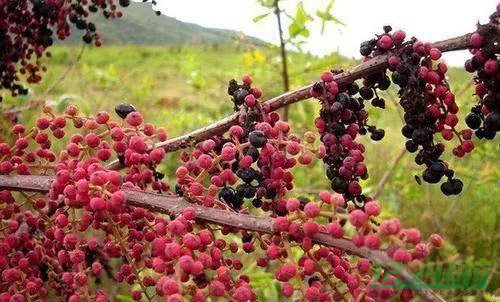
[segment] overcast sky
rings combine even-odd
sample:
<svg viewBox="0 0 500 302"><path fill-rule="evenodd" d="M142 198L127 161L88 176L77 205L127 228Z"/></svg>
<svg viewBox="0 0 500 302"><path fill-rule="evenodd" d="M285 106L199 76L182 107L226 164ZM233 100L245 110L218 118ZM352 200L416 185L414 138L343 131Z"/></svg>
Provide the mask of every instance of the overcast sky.
<svg viewBox="0 0 500 302"><path fill-rule="evenodd" d="M319 23L314 26L305 49L315 54L322 55L337 50L344 55L359 57L358 51L360 42L370 38L375 33L381 33L383 25L390 24L395 29L403 29L411 36L415 36L426 41L435 41L469 32L474 30L476 21L486 22L499 0L344 0L336 0L333 11L335 16L347 24L344 26L333 24L328 26L324 35L320 34ZM252 19L265 11L253 0L157 0L158 4L157 8L165 14L181 20L198 24L208 27L224 28L240 31L272 43L279 42L274 15L255 24ZM450 65L462 65L464 60L468 55L466 51L448 54L444 57ZM329 0L304 0L307 11L312 14L317 10L325 7ZM294 13L294 8L298 0L282 0L284 8Z"/></svg>

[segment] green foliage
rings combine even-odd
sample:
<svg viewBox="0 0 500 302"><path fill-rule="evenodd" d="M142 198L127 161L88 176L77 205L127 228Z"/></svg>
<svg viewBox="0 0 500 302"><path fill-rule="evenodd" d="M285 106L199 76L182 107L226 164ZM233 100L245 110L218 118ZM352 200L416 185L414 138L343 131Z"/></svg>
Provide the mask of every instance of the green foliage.
<svg viewBox="0 0 500 302"><path fill-rule="evenodd" d="M322 22L320 23L322 24L321 29L321 33L324 33L326 25L326 23L331 21L331 22L342 25L347 25L341 21L332 14L332 11L335 0L330 0L326 7L323 11L319 10L316 12L316 16L320 18Z"/></svg>

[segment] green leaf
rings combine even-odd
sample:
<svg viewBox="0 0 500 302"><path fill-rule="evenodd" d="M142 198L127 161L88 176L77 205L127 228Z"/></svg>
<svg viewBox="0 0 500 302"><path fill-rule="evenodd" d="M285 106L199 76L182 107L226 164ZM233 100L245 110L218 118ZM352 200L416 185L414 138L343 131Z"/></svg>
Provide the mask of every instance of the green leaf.
<svg viewBox="0 0 500 302"><path fill-rule="evenodd" d="M134 301L130 296L126 296L121 294L119 294L116 296L116 300L120 302L134 302Z"/></svg>
<svg viewBox="0 0 500 302"><path fill-rule="evenodd" d="M330 21L335 23L338 24L345 26L346 24L334 16L331 11L332 11L333 5L335 1L336 0L331 0L323 11L317 10L316 14L322 21L322 26L321 33L323 34L325 29L326 23Z"/></svg>
<svg viewBox="0 0 500 302"><path fill-rule="evenodd" d="M295 16L295 22L296 22L300 24L304 24L308 21L309 21L311 17L309 16L305 10L303 2L300 2L297 6L297 10Z"/></svg>
<svg viewBox="0 0 500 302"><path fill-rule="evenodd" d="M267 8L271 8L274 7L274 2L276 1L280 1L278 0L257 0L258 3L262 6Z"/></svg>
<svg viewBox="0 0 500 302"><path fill-rule="evenodd" d="M297 6L297 10L294 17L293 21L289 26L289 34L290 38L295 38L301 36L306 38L310 36L310 32L307 28L306 23L311 20L312 20L311 16L307 14L304 7L303 2L300 2Z"/></svg>
<svg viewBox="0 0 500 302"><path fill-rule="evenodd" d="M266 14L262 14L257 16L253 18L253 22L257 23L258 22L263 19L267 17L270 13L264 13Z"/></svg>

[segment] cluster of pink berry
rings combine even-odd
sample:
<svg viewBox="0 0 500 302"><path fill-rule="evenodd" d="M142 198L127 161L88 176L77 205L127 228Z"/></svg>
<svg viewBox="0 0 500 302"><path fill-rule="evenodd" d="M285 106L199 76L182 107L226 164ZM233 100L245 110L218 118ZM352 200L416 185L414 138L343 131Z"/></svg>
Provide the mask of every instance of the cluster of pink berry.
<svg viewBox="0 0 500 302"><path fill-rule="evenodd" d="M70 35L71 25L84 32L83 41L87 43L94 42L96 46L100 46L101 42L95 24L89 21L89 15L101 12L104 17L109 18L121 17L122 13L118 11L117 2L124 8L130 4L130 0L77 0L17 0L15 1L0 1L0 88L10 90L13 96L28 93L28 89L19 83L21 75L25 77L28 83L38 83L41 79L41 72L47 70L40 59L44 56L51 56L47 50L54 42L54 36L62 40Z"/></svg>
<svg viewBox="0 0 500 302"><path fill-rule="evenodd" d="M444 175L449 179L441 184L441 189L445 195L454 195L461 192L463 184L459 179L453 178L454 173L440 157L444 151L444 144L435 142L434 135L440 133L445 140L451 140L455 135L458 139L460 144L452 150L457 157L462 157L473 150L472 131L468 129L461 131L457 130L458 119L457 114L459 109L455 101L455 95L451 92L445 77L448 69L445 63L439 61L442 52L430 43L425 43L414 38L405 41L406 35L402 30L392 32L391 26L385 26L383 34L374 39L364 42L361 47L361 51L367 61L375 56L387 54L389 69L392 73L392 81L399 86L400 104L404 110L404 120L406 124L402 130L402 134L407 138L406 149L413 153L418 151L415 160L417 164L426 166L423 176L423 180L429 183L439 183ZM373 96L372 92L366 92L382 86L387 87L380 84L388 82L385 74L374 75L364 79L363 98L369 99Z"/></svg>
<svg viewBox="0 0 500 302"><path fill-rule="evenodd" d="M283 262L275 272L276 279L282 282L281 287L284 297L290 297L298 291L308 301L336 301L348 296L354 300L367 301L389 300L399 294L401 301L409 301L413 296L411 290L398 291L388 286L382 286L386 281L375 279L373 262L365 258L360 258L355 261L343 250L314 244L313 239L319 234L327 234L333 238L338 239L351 232L352 242L358 247L364 247L374 250L385 249L394 261L407 264L423 261L429 254L429 246L441 247L442 238L435 234L430 237L428 243L423 242L419 231L413 228L403 229L398 219L383 220L379 225L375 220L380 213L380 206L369 197L362 210L347 202L341 194L324 191L319 194L319 202L310 201L304 204L295 198L286 199L286 207L289 213L286 217L278 217L275 221L275 229L283 233L281 237L274 236L267 244L266 255L257 258L257 264L266 267L277 260ZM285 240L283 234L287 234L290 240ZM348 211L338 210L346 206ZM294 259L298 249L300 256ZM347 220L352 227L344 225ZM308 287L302 284L307 281Z"/></svg>
<svg viewBox="0 0 500 302"><path fill-rule="evenodd" d="M293 176L290 170L298 163L305 165L311 163L313 156L320 158L324 157L325 151L323 145L317 148L313 145L315 138L312 133L306 133L304 140L291 133L290 125L282 120L276 112L270 112L268 105L259 103L258 99L262 94L261 89L250 87L252 80L249 76L244 76L242 85L238 85L234 80L230 82L229 92L235 105L235 109L240 112L238 123L230 128L228 137L219 137L206 140L200 143L190 152L185 152L180 155L184 164L177 170L177 191L185 197L207 206L215 206L217 196L234 210L240 210L246 200L251 201L253 206L283 217L287 212L283 198L293 187Z"/></svg>
<svg viewBox="0 0 500 302"><path fill-rule="evenodd" d="M378 289L372 261L354 257L345 250L318 243L317 235L340 240L346 235L357 246L375 250L384 249L396 262L409 263L421 262L429 255L429 245L440 246L443 239L433 234L428 243L422 242L420 233L414 229L403 229L397 219L376 222L381 207L367 196L359 207L337 193L321 192L318 202L288 197L293 188L292 168L298 163L307 165L316 157L321 159L350 147L342 167L362 177L367 172L362 160L363 147L354 141L356 126L347 126L349 138L339 135L340 145L328 144L333 138L324 139L330 130L325 128L322 139L325 146L314 147L315 134L307 133L304 140L291 133L290 126L258 100L263 91L250 87L252 80L246 75L241 85L232 82L229 91L242 118L230 129L227 137L214 137L200 143L192 150L181 154L183 165L177 169L176 192L190 202L234 212L274 218L273 233L210 224L199 220L193 207L186 207L180 215L167 216L127 204L127 193L132 190L161 192L166 197L174 195L156 170L166 153L154 144L167 139L166 131L144 122L142 117L130 104L119 104L114 111L123 119L115 122L106 111L91 117L80 117L77 107L70 104L63 115L56 115L49 106L44 107L44 116L37 119L35 127L29 129L19 124L13 126L11 143L0 143L0 175L46 175L54 177L48 194L0 191L0 282L3 289L0 301L46 300L53 295L72 302L87 300L105 301L112 294L100 285L109 280L129 285L133 300L200 301L219 298L237 301L255 301L257 297L244 268L243 255L254 254L257 265L270 272L280 281L283 296L315 301L327 301L356 298L372 301L399 296L406 302L413 296L410 290L399 291L392 288ZM108 169L106 163L117 156L125 168L122 173ZM324 73L321 88L333 89L332 73ZM60 152L53 142L66 137L70 140ZM347 105L339 94L327 98ZM363 127L362 111L354 111ZM244 207L245 200L251 201L256 208ZM79 132L70 136L70 124ZM341 129L328 117L331 127Z"/></svg>
<svg viewBox="0 0 500 302"><path fill-rule="evenodd" d="M465 120L467 124L470 128L475 130L476 136L481 139L495 139L496 132L500 131L500 93L499 89L500 85L500 52L498 27L500 24L500 3L495 13L490 16L490 23L487 25L478 25L478 31L472 34L470 39L471 49L473 57L465 62L465 67L466 71L477 74L474 78L475 86L475 94L477 95L478 101L476 105L472 107L471 112L467 116Z"/></svg>

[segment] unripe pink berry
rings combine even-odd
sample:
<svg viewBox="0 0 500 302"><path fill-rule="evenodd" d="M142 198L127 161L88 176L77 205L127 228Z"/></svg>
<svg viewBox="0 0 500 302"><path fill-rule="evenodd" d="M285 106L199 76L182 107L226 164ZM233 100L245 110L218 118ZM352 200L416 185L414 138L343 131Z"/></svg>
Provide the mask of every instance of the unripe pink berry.
<svg viewBox="0 0 500 302"><path fill-rule="evenodd" d="M242 78L242 80L243 84L247 85L251 85L253 81L252 77L249 75L244 75Z"/></svg>
<svg viewBox="0 0 500 302"><path fill-rule="evenodd" d="M392 48L393 46L393 40L390 36L386 34L379 38L377 45L384 50L388 50Z"/></svg>
<svg viewBox="0 0 500 302"><path fill-rule="evenodd" d="M338 221L334 221L330 223L326 226L328 232L332 237L337 238L342 238L344 234L344 230L343 228Z"/></svg>
<svg viewBox="0 0 500 302"><path fill-rule="evenodd" d="M476 32L471 35L470 42L472 47L475 48L480 48L482 46L483 42L483 38L480 34Z"/></svg>
<svg viewBox="0 0 500 302"><path fill-rule="evenodd" d="M298 199L294 198L289 198L286 203L286 207L289 212L292 212L298 210L300 206L300 201Z"/></svg>
<svg viewBox="0 0 500 302"><path fill-rule="evenodd" d="M321 74L321 80L327 83L332 82L334 79L333 75L330 71L326 71Z"/></svg>
<svg viewBox="0 0 500 302"><path fill-rule="evenodd" d="M440 235L436 234L432 234L429 239L429 242L434 246L440 248L438 247L442 247L444 241Z"/></svg>
<svg viewBox="0 0 500 302"><path fill-rule="evenodd" d="M431 48L429 52L429 55L432 60L437 60L441 58L441 51L439 49L435 48Z"/></svg>
<svg viewBox="0 0 500 302"><path fill-rule="evenodd" d="M128 114L125 120L131 126L136 127L142 124L143 120L141 114L135 111L133 111Z"/></svg>
<svg viewBox="0 0 500 302"><path fill-rule="evenodd" d="M317 217L320 213L320 209L319 205L313 202L309 202L305 205L304 210L304 211L307 217L312 218L313 218Z"/></svg>
<svg viewBox="0 0 500 302"><path fill-rule="evenodd" d="M311 237L315 235L319 231L319 227L317 223L316 222L312 220L307 220L303 225L303 230L305 235L309 237Z"/></svg>
<svg viewBox="0 0 500 302"><path fill-rule="evenodd" d="M404 41L405 37L406 37L406 33L405 32L401 30L396 30L392 35L393 40L396 42L400 42Z"/></svg>
<svg viewBox="0 0 500 302"><path fill-rule="evenodd" d="M364 209L365 209L365 213L370 216L378 216L380 213L380 205L374 201L371 201L366 203Z"/></svg>
<svg viewBox="0 0 500 302"><path fill-rule="evenodd" d="M357 209L356 209L349 213L349 220L352 225L356 227L360 227L364 225L366 223L367 217L366 213L361 210Z"/></svg>

